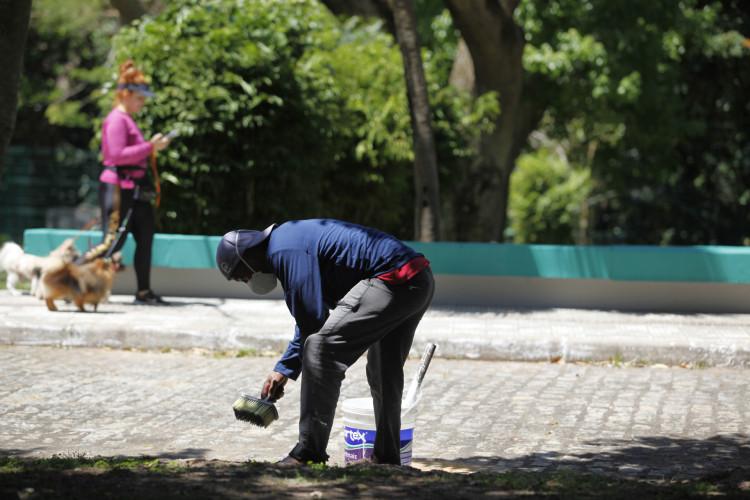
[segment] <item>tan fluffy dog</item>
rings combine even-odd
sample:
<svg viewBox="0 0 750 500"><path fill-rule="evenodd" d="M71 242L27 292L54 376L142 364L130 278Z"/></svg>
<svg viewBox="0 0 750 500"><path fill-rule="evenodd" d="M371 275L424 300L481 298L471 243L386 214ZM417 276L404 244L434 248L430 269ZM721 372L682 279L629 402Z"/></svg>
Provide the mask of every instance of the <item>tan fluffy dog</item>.
<svg viewBox="0 0 750 500"><path fill-rule="evenodd" d="M72 301L80 311L85 312L84 304L92 304L96 312L99 303L107 300L123 256L118 252L111 258L97 258L92 261L81 264L66 262L62 259L41 269L39 285L36 296L45 301L49 311L57 311L54 300L63 299Z"/></svg>

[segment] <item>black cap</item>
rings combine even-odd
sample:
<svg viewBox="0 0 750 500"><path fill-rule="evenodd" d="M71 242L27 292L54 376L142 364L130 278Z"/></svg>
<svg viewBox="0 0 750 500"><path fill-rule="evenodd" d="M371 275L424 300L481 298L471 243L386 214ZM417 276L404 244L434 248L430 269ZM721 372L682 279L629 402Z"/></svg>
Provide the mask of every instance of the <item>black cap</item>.
<svg viewBox="0 0 750 500"><path fill-rule="evenodd" d="M137 91L146 97L153 98L157 96L149 90L149 85L144 83L138 84L134 84L130 83L126 84L120 84L118 83L116 87L119 89L125 89L133 91Z"/></svg>
<svg viewBox="0 0 750 500"><path fill-rule="evenodd" d="M256 246L266 240L278 225L273 224L263 231L247 230L239 230L231 231L225 234L219 244L216 251L216 263L223 276L228 280L230 279L240 261L240 256L249 248Z"/></svg>

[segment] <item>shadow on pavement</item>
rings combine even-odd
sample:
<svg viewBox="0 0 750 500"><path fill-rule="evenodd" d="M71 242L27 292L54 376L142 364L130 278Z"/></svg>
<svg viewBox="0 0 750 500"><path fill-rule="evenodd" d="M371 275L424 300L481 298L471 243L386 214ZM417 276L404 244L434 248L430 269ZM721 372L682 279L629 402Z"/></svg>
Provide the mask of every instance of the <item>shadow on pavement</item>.
<svg viewBox="0 0 750 500"><path fill-rule="evenodd" d="M746 481L750 489L750 438L742 434L718 435L704 440L657 437L642 437L629 441L608 440L596 441L584 441L580 443L581 452L562 455L555 452L547 452L512 458L475 456L451 460L437 458L415 459L414 465L424 470L438 469L453 472L495 472L518 471L539 472L545 470L583 472L613 475L635 479L664 480L692 479L729 474L739 481ZM609 448L602 452L586 452L586 448L596 449Z"/></svg>
<svg viewBox="0 0 750 500"><path fill-rule="evenodd" d="M248 498L259 499L291 498L338 499L361 498L388 498L394 500L431 500L435 498L468 499L498 497L509 498L678 498L704 496L707 491L736 498L750 498L750 485L747 481L747 468L715 473L700 479L635 481L622 474L607 474L594 472L515 470L498 473L470 474L440 470L424 471L415 468L384 465L362 465L326 468L303 466L283 466L262 462L231 462L183 457L202 454L205 450L187 449L177 453L156 457L60 457L44 461L11 459L0 450L0 498Z"/></svg>
<svg viewBox="0 0 750 500"><path fill-rule="evenodd" d="M166 308L176 308L192 306L202 306L217 309L221 306L221 304L208 302L197 300L192 301L184 300L180 300L178 301L170 301L169 306L163 306ZM148 306L135 306L138 307L150 307ZM152 306L155 307L163 307L161 306Z"/></svg>

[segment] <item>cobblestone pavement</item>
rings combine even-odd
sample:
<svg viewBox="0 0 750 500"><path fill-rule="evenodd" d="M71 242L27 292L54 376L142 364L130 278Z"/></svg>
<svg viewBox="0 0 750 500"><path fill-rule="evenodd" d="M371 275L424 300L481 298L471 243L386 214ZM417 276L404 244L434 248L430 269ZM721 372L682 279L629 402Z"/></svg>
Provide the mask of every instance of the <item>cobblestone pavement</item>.
<svg viewBox="0 0 750 500"><path fill-rule="evenodd" d="M428 371L415 428L413 465L423 469L437 468L453 471L487 471L565 469L619 474L639 478L689 478L750 465L750 370L739 368L688 369L658 365L635 368L578 363L506 362L435 358ZM263 380L275 363L275 357L224 357L199 349L166 352L97 348L34 347L0 345L0 453L31 457L66 454L142 456L271 461L283 458L295 442L299 384L290 382L286 397L276 404L281 417L265 430L235 420L230 406L240 392L257 392ZM360 360L348 371L340 399L368 396L364 370L365 360ZM334 465L343 465L343 425L339 406L328 452ZM418 358L407 361L407 380L417 368Z"/></svg>

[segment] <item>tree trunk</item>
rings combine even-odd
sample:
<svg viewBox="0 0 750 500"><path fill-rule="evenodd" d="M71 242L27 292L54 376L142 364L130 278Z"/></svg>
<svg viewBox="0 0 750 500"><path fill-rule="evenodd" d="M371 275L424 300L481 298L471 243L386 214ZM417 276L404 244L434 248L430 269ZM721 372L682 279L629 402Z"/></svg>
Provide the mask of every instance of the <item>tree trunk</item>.
<svg viewBox="0 0 750 500"><path fill-rule="evenodd" d="M24 52L30 20L31 6L31 0L0 0L0 55L0 67L3 71L3 75L0 79L0 179L2 178L3 168L5 159L15 126L22 71Z"/></svg>
<svg viewBox="0 0 750 500"><path fill-rule="evenodd" d="M415 14L412 0L321 0L335 15L358 15L364 17L378 17L385 22L385 28L397 38L404 63L407 92L412 125L415 160L414 172L415 202L415 240L420 241L436 241L442 238L437 160L426 81L420 51L420 45Z"/></svg>
<svg viewBox="0 0 750 500"><path fill-rule="evenodd" d="M395 36L395 29L392 10L388 0L320 0L332 13L338 16L357 16L369 19L375 17L380 19L385 23L385 27L388 32Z"/></svg>
<svg viewBox="0 0 750 500"><path fill-rule="evenodd" d="M393 0L393 11L398 43L402 53L413 134L413 144L415 160L414 166L415 210L415 240L420 241L437 241L441 239L439 184L437 170L437 159L426 80L422 63L416 20L412 0Z"/></svg>
<svg viewBox="0 0 750 500"><path fill-rule="evenodd" d="M449 84L459 88L473 93L475 89L475 75L473 62L471 55L464 39L460 37L456 50L456 54L449 79Z"/></svg>
<svg viewBox="0 0 750 500"><path fill-rule="evenodd" d="M460 31L473 60L475 83L475 92L479 95L489 91L498 91L501 113L496 122L495 131L481 138L480 145L481 161L466 180L474 187L475 198L472 204L478 211L476 219L458 221L457 228L471 228L456 235L461 239L487 241L502 241L507 219L507 208L509 180L515 161L525 141L528 120L521 105L521 94L523 82L522 56L525 42L522 29L513 21L513 13L520 0L444 0L452 16L455 25Z"/></svg>
<svg viewBox="0 0 750 500"><path fill-rule="evenodd" d="M139 0L111 0L112 6L119 12L122 25L128 25L133 21L142 17L148 13L147 9L143 6Z"/></svg>

